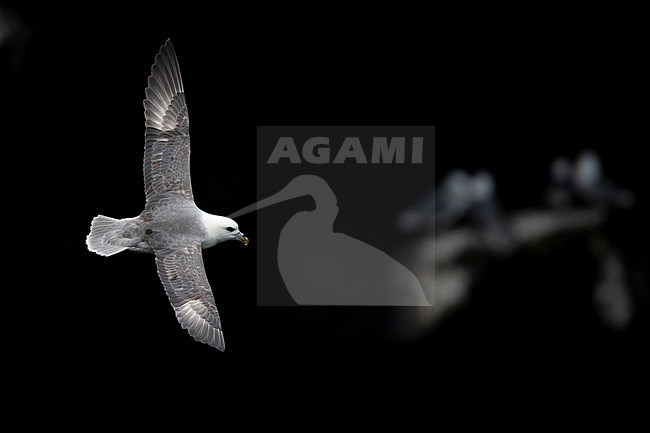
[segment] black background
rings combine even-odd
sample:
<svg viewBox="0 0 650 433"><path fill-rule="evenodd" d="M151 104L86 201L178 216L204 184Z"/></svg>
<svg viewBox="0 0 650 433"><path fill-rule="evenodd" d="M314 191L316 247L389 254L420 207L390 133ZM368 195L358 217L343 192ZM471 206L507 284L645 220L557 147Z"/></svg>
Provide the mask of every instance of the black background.
<svg viewBox="0 0 650 433"><path fill-rule="evenodd" d="M608 229L635 264L648 262L646 130L635 100L643 68L633 45L614 44L607 38L550 40L533 35L523 43L505 33L487 41L447 33L444 43L428 34L427 25L415 25L399 39L381 27L366 32L358 31L359 16L344 15L328 25L314 26L293 21L251 20L235 13L212 14L202 10L157 13L89 12L81 20L65 9L16 10L29 31L23 62L8 72L3 128L9 130L2 143L10 148L4 179L8 206L4 213L20 236L16 244L29 287L11 287L7 298L15 302L8 330L20 347L44 353L53 376L100 379L106 386L119 374L121 385L158 364L173 373L195 369L219 376L227 372L235 378L306 377L339 371L355 375L376 367L441 381L496 374L511 377L551 371L588 375L636 366L647 342L648 289L639 294L638 316L628 331L612 333L599 324L589 300L595 269L579 245L542 262L523 256L505 264L480 283L471 302L427 338L408 344L326 330L303 319L293 308L257 308L255 300L255 214L242 217L238 224L254 241L248 248L231 241L206 252L206 266L222 317L227 347L225 354L195 342L178 325L158 279L152 256L125 254L103 258L87 252L84 241L92 217L99 213L118 218L137 216L144 203L141 172L143 127L142 100L150 67L161 44L171 36L179 57L191 117L193 186L198 205L209 212L227 214L255 201L255 124L436 124L436 178L456 167L493 169L505 208L539 205L549 160L560 152L572 156L587 146L602 154L607 174L639 194L639 205L631 212L616 214ZM375 310L359 309L332 313L333 320L343 314L376 315ZM407 193L415 199L428 187L420 184ZM327 317L327 310L314 309L315 317ZM36 324L23 318L26 312L37 318Z"/></svg>

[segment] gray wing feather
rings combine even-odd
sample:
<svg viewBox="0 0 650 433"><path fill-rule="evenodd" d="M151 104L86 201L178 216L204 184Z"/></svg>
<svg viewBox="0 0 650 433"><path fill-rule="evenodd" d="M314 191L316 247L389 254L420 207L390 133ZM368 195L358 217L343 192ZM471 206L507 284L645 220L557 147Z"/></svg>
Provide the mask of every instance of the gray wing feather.
<svg viewBox="0 0 650 433"><path fill-rule="evenodd" d="M201 245L171 250L156 250L156 261L160 278L182 328L188 330L189 334L199 341L223 351L225 347L220 318L210 286L204 269Z"/></svg>
<svg viewBox="0 0 650 433"><path fill-rule="evenodd" d="M145 115L145 149L143 169L145 184L145 192L148 206L155 203L161 194L176 193L188 199L193 200L190 176L190 167L189 163L190 151L189 120L180 71L176 55L170 40L167 40L156 57L148 81L144 103Z"/></svg>

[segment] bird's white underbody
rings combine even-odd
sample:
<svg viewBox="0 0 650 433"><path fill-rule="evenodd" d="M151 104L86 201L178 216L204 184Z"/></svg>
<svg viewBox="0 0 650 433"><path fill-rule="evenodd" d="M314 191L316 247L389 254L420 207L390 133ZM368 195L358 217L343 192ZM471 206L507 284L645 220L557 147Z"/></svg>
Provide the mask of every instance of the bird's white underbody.
<svg viewBox="0 0 650 433"><path fill-rule="evenodd" d="M145 113L145 149L143 169L146 200L145 208L139 216L133 218L117 219L100 215L94 218L86 242L89 250L103 256L109 256L127 250L155 254L158 273L181 327L197 340L223 351L225 347L220 318L203 264L202 250L228 240L238 240L247 246L248 238L240 231L236 222L229 218L208 213L199 209L194 202L191 184L189 158L190 152L189 119L179 65L171 41L168 40L157 55L149 77L144 103Z"/></svg>

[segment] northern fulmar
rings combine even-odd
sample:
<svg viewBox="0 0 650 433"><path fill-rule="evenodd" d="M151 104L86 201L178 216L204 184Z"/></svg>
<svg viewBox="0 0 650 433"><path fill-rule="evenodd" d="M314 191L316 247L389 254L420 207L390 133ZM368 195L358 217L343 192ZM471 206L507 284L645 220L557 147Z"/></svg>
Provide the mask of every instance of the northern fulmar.
<svg viewBox="0 0 650 433"><path fill-rule="evenodd" d="M202 260L202 250L227 240L239 240L246 246L249 240L239 229L237 223L232 219L207 213L198 208L194 201L190 177L190 149L189 120L179 66L172 42L168 39L159 52L151 69L144 102L145 120L144 182L146 199L145 210L136 218L116 219L100 215L92 219L91 230L85 241L89 250L103 256L110 256L125 250L155 254L158 273L181 327L197 340L223 351L225 347L220 318Z"/></svg>

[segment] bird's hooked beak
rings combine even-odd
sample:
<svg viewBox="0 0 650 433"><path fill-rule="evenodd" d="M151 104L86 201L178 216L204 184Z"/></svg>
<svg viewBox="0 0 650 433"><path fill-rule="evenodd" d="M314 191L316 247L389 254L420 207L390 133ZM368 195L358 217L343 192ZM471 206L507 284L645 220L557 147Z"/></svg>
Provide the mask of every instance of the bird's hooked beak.
<svg viewBox="0 0 650 433"><path fill-rule="evenodd" d="M249 241L249 240L242 232L238 230L238 231L234 233L235 238L241 242L245 245L248 245Z"/></svg>

